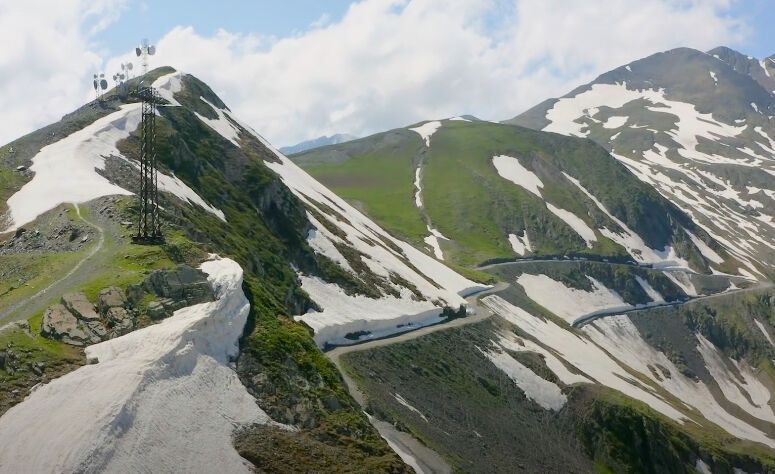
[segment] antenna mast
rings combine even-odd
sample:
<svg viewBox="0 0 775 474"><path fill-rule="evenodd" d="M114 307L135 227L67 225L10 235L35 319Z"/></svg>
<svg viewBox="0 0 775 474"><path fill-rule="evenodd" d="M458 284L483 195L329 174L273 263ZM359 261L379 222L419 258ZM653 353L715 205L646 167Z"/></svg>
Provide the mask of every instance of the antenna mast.
<svg viewBox="0 0 775 474"><path fill-rule="evenodd" d="M142 102L141 110L140 141L140 210L137 236L132 237L135 243L147 244L160 243L164 240L161 231L161 223L159 214L157 157L155 144L156 140L156 105L160 101L157 91L152 87L144 87L137 90Z"/></svg>
<svg viewBox="0 0 775 474"><path fill-rule="evenodd" d="M156 49L155 45L149 45L147 39L142 39L140 47L135 47L136 56L141 58L142 72L145 75L148 71L148 56L155 55Z"/></svg>

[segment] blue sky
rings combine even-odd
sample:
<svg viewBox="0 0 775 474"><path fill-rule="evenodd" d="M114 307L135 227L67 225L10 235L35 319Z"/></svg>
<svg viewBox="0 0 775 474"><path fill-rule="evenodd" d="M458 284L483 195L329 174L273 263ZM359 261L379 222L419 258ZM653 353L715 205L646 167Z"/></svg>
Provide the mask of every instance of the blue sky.
<svg viewBox="0 0 775 474"><path fill-rule="evenodd" d="M133 46L142 37L147 37L153 41L157 40L175 26L192 26L199 34L210 36L220 29L235 33L280 37L291 36L301 33L323 17L333 23L339 20L352 2L351 0L300 0L270 1L222 0L218 1L196 0L167 0L163 1L129 0L122 10L120 18L107 29L99 33L95 38L110 56L118 54ZM775 54L775 0L736 0L725 14L744 20L749 28L747 40L734 47L743 53L761 58ZM506 1L501 9L508 8Z"/></svg>
<svg viewBox="0 0 775 474"><path fill-rule="evenodd" d="M122 62L137 61L131 52L144 36L159 46L150 66L169 65L205 80L235 113L274 143L281 146L324 135L347 133L361 136L430 119L471 114L490 121L510 118L548 98L560 96L606 71L661 51L683 46L706 50L723 44L760 59L775 52L775 0L358 0L215 1L193 0L0 0L0 104L6 120L0 131L1 144L58 119L94 96L90 81L94 72L116 73ZM34 104L18 90L36 90Z"/></svg>
<svg viewBox="0 0 775 474"><path fill-rule="evenodd" d="M281 37L295 35L309 28L313 23L325 18L335 21L340 19L352 2L348 0L289 0L285 1L205 0L168 0L162 1L130 0L121 13L120 19L95 37L107 50L110 55L120 54L144 36L155 42L176 26L192 26L199 34L210 36L220 29L234 33Z"/></svg>

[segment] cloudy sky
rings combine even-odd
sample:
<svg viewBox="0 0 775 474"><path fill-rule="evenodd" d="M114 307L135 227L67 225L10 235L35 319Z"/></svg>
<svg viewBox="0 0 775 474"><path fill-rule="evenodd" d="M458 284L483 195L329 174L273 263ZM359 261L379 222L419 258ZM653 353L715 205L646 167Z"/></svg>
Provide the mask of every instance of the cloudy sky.
<svg viewBox="0 0 775 474"><path fill-rule="evenodd" d="M509 118L546 98L560 95L610 69L652 53L680 46L708 49L723 44L759 58L775 54L775 4L770 0L368 0L354 2L338 0L235 1L185 0L0 0L0 109L0 144L58 119L92 97L91 75L102 70L112 76L121 61L134 60L132 50L143 36L159 47L151 66L171 65L206 81L236 113L278 146L335 133L367 134L420 121L469 113L491 121Z"/></svg>

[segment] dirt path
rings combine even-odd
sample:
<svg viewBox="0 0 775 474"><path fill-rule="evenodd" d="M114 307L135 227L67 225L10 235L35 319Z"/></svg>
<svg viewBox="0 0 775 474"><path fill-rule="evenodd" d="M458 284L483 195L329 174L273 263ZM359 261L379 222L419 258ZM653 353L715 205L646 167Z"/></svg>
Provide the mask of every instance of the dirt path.
<svg viewBox="0 0 775 474"><path fill-rule="evenodd" d="M95 270L101 267L108 257L104 251L106 244L106 231L99 225L84 218L78 205L74 204L74 208L79 219L96 230L99 236L97 242L85 256L80 260L62 277L50 284L33 295L11 306L0 311L0 327L8 323L27 318L44 309L50 302L53 295L60 295L78 288L94 274Z"/></svg>

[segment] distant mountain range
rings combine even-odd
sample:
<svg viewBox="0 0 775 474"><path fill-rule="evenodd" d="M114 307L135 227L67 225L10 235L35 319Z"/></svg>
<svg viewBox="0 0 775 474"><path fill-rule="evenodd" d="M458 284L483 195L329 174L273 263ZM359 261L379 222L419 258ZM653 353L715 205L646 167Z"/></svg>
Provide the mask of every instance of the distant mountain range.
<svg viewBox="0 0 775 474"><path fill-rule="evenodd" d="M349 134L335 134L330 136L323 136L313 139L308 140L292 145L279 148L281 152L287 155L294 154L330 145L340 144L359 138Z"/></svg>

